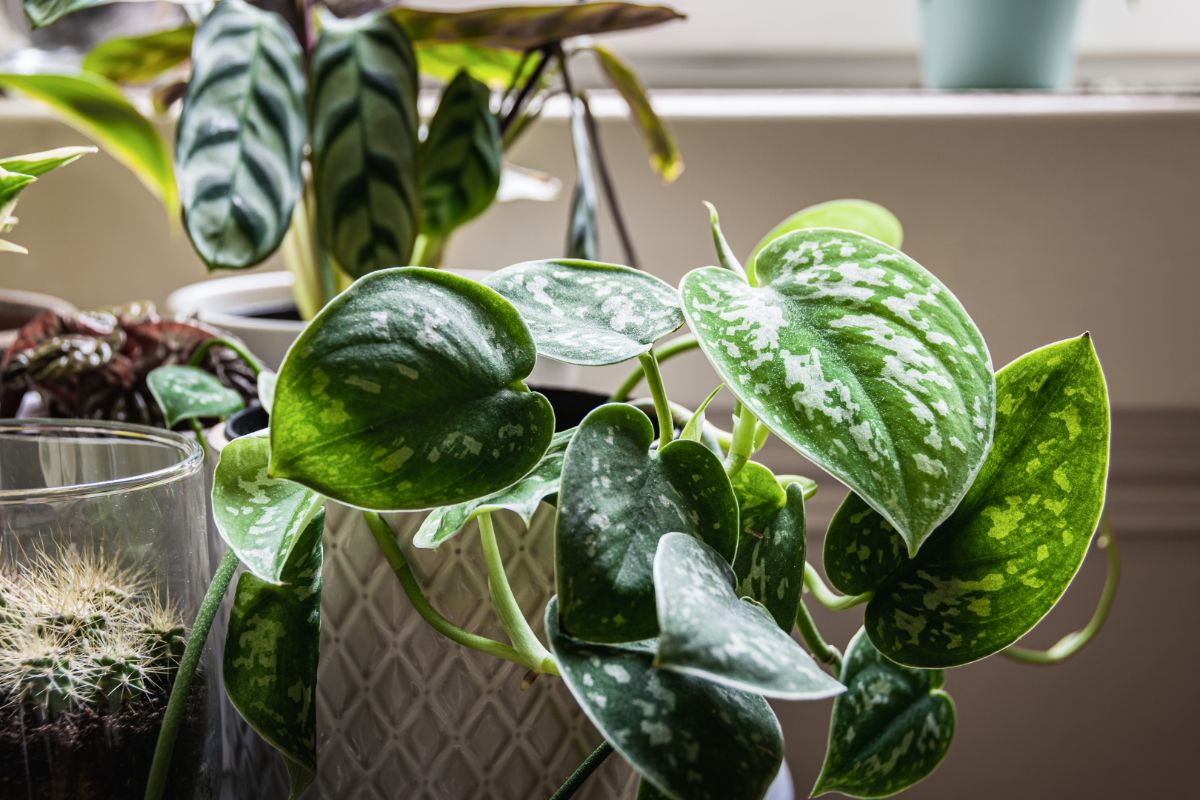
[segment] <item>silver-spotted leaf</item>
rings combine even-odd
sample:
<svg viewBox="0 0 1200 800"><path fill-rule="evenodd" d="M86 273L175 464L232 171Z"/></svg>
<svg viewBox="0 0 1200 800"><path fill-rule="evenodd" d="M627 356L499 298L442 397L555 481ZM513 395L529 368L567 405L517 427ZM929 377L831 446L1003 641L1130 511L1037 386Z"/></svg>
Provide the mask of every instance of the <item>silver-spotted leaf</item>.
<svg viewBox="0 0 1200 800"><path fill-rule="evenodd" d="M149 389L162 410L168 427L173 427L182 420L205 418L223 418L243 408L244 402L242 396L235 390L225 386L216 376L198 367L170 365L157 368L150 372L146 379Z"/></svg>
<svg viewBox="0 0 1200 800"><path fill-rule="evenodd" d="M897 665L879 653L861 629L849 644L840 676L847 690L834 702L826 759L811 795L815 796L834 791L856 798L883 798L900 792L929 776L945 756L954 734L956 717L954 702L941 688L944 676L940 670L914 669Z"/></svg>
<svg viewBox="0 0 1200 800"><path fill-rule="evenodd" d="M281 570L278 582L267 582L248 572L239 577L230 614L223 660L223 676L226 694L241 716L269 744L283 756L290 777L292 798L298 798L316 777L316 690L319 648L324 516L323 510L307 525Z"/></svg>
<svg viewBox="0 0 1200 800"><path fill-rule="evenodd" d="M843 690L775 620L763 606L740 599L735 590L735 574L722 556L692 535L670 532L660 539L653 567L659 627L656 666L769 697L792 700L822 699L839 693ZM803 558L794 583L802 586Z"/></svg>
<svg viewBox="0 0 1200 800"><path fill-rule="evenodd" d="M500 184L502 152L498 124L490 108L490 90L463 69L445 89L420 150L421 231L428 235L444 237L488 208L495 199Z"/></svg>
<svg viewBox="0 0 1200 800"><path fill-rule="evenodd" d="M377 12L344 21L324 15L325 28L313 52L311 69L313 174L318 199L317 215L324 242L341 268L356 277L378 269L409 265L420 219L418 155L417 66L414 53L404 30L385 14Z"/></svg>
<svg viewBox="0 0 1200 800"><path fill-rule="evenodd" d="M915 261L876 240L841 230L814 229L792 232L774 240L757 258L759 286L750 286L732 272L713 267L692 271L681 285L684 312L710 362L735 395L776 435L854 490L899 530L913 554L933 529L955 509L981 465L991 440L994 412L994 381L986 346L974 323L946 288Z"/></svg>
<svg viewBox="0 0 1200 800"><path fill-rule="evenodd" d="M582 422L568 447L563 467L556 522L556 575L564 628L572 635L592 641L621 642L649 638L657 633L653 565L659 539L669 531L688 533L708 543L728 561L735 556L738 517L736 501L720 459L698 442L675 440L660 450L650 450L655 433L647 415L625 404L607 404L591 412Z"/></svg>
<svg viewBox="0 0 1200 800"><path fill-rule="evenodd" d="M323 507L324 497L294 482L268 477L269 443L264 436L248 436L233 440L222 451L214 475L212 494L213 516L220 535L249 571L265 582L278 582L299 539Z"/></svg>
<svg viewBox="0 0 1200 800"><path fill-rule="evenodd" d="M486 496L460 504L435 509L427 516L414 536L413 546L423 548L436 548L460 531L469 522L482 514L507 509L519 515L528 526L542 501L558 493L566 448L575 432L573 428L555 434L548 449L534 468L514 484Z"/></svg>
<svg viewBox="0 0 1200 800"><path fill-rule="evenodd" d="M307 130L304 103L304 78L300 47L287 23L277 14L256 8L241 0L227 0L219 4L197 29L192 50L193 71L183 103L176 144L176 176L183 205L185 227L195 250L210 268L243 269L257 264L277 249L288 229L301 186L301 165Z"/></svg>
<svg viewBox="0 0 1200 800"><path fill-rule="evenodd" d="M876 647L896 662L919 667L951 667L974 661L1005 649L1034 627L1057 603L1083 562L1103 508L1107 478L1110 434L1108 397L1104 376L1089 335L1043 347L1018 359L997 373L997 432L987 461L963 502L913 559L904 562L876 592L866 611L866 629Z"/></svg>
<svg viewBox="0 0 1200 800"><path fill-rule="evenodd" d="M806 520L804 488L795 483L780 491L784 502L776 508L773 501L767 506L752 507L749 513L743 510L741 521L741 533L734 568L738 581L737 588L739 595L751 599L765 607L783 631L790 632L794 625L801 601L806 550ZM734 478L738 477L750 467L758 465L751 461ZM749 495L738 493L740 503Z"/></svg>
<svg viewBox="0 0 1200 800"><path fill-rule="evenodd" d="M677 292L669 285L648 273L625 266L577 260L547 260L522 263L505 268L488 277L486 283L514 304L529 326L539 353L566 362L594 366L618 363L649 351L655 341L678 328L683 322Z"/></svg>
<svg viewBox="0 0 1200 800"><path fill-rule="evenodd" d="M644 642L615 646L580 641L565 634L559 625L557 600L551 600L546 611L546 626L549 642L565 683L591 722L625 759L667 797L691 800L761 800L777 772L783 757L783 734L771 709L760 695L743 692L703 679L653 667L653 642Z"/></svg>
<svg viewBox="0 0 1200 800"><path fill-rule="evenodd" d="M487 495L517 481L534 467L550 445L555 417L547 399L523 386L537 358L533 340L513 305L489 288L444 271L417 268L376 271L358 280L317 315L289 350L276 381L271 430L271 473L302 483L347 504L375 510L413 510L458 503Z"/></svg>
<svg viewBox="0 0 1200 800"><path fill-rule="evenodd" d="M760 252L773 240L791 231L813 228L830 228L850 231L872 237L896 249L901 248L903 241L903 230L900 222L893 213L881 205L868 201L856 199L840 199L825 202L804 208L786 218L761 239L754 249L747 263L749 271L753 274L755 263Z"/></svg>
<svg viewBox="0 0 1200 800"><path fill-rule="evenodd" d="M852 595L873 592L907 561L908 556L903 540L891 525L852 491L842 502L830 522L823 545L823 560L830 583L841 592Z"/></svg>

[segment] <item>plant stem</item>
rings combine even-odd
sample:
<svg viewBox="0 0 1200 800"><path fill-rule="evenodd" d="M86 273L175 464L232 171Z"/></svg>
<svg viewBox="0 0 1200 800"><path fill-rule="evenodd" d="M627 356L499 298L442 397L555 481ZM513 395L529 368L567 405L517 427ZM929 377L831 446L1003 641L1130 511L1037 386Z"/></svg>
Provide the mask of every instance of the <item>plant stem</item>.
<svg viewBox="0 0 1200 800"><path fill-rule="evenodd" d="M512 105L500 120L499 125L499 131L502 138L513 124L520 114L530 94L538 85L550 59L552 46L547 46L539 49L537 56L538 60L529 77L518 92ZM525 63L523 59L521 66L518 69L518 73Z"/></svg>
<svg viewBox="0 0 1200 800"><path fill-rule="evenodd" d="M411 259L412 265L436 268L440 266L445 247L445 239L422 233L417 237Z"/></svg>
<svg viewBox="0 0 1200 800"><path fill-rule="evenodd" d="M526 665L537 672L554 674L558 672L554 659L541 643L531 628L520 607L510 586L499 549L490 512L484 512L477 519L484 558L487 567L488 583L493 605L516 651L526 659Z"/></svg>
<svg viewBox="0 0 1200 800"><path fill-rule="evenodd" d="M203 342L193 351L187 363L188 366L198 366L213 347L223 347L231 350L248 365L256 377L263 371L263 364L240 343L225 337L214 337Z"/></svg>
<svg viewBox="0 0 1200 800"><path fill-rule="evenodd" d="M579 99L582 105L584 120L594 158L594 162L601 181L601 187L605 195L625 257L627 265L639 269L641 265L636 253L630 231L618 199L616 188L603 148L598 126L586 97L581 92ZM563 68L565 78L567 69L564 61Z"/></svg>
<svg viewBox="0 0 1200 800"><path fill-rule="evenodd" d="M827 587L820 575L812 565L806 562L804 569L804 585L819 603L830 610L841 611L869 602L874 593L870 592L852 596L840 595Z"/></svg>
<svg viewBox="0 0 1200 800"><path fill-rule="evenodd" d="M1108 571L1100 599L1091 619L1083 629L1067 634L1054 645L1043 651L1011 646L1002 651L1003 655L1020 662L1038 665L1048 665L1061 663L1074 655L1095 638L1103 626L1115 599L1119 581L1120 566L1118 548L1107 515L1101 517L1101 534L1097 542L1099 548L1107 550L1108 560Z"/></svg>
<svg viewBox="0 0 1200 800"><path fill-rule="evenodd" d="M549 800L567 800L575 795L582 785L613 751L613 746L605 739L576 769L552 796Z"/></svg>
<svg viewBox="0 0 1200 800"><path fill-rule="evenodd" d="M654 402L659 429L659 446L660 450L672 441L674 432L674 424L670 404L667 397L658 362L652 350L639 356L639 360L643 369L650 392Z"/></svg>
<svg viewBox="0 0 1200 800"><path fill-rule="evenodd" d="M192 683L200 661L208 634L239 563L237 555L231 550L227 550L211 580L193 623L176 675L164 714L148 779L145 800L161 800L164 794L174 747L184 718Z"/></svg>
<svg viewBox="0 0 1200 800"><path fill-rule="evenodd" d="M667 360L681 353L695 349L698 345L698 341L694 335L688 334L671 340L655 351L655 357L660 365ZM609 402L621 402L627 399L629 395L641 381L644 375L644 371L640 366L630 373L609 398Z"/></svg>
<svg viewBox="0 0 1200 800"><path fill-rule="evenodd" d="M749 460L754 451L757 420L752 412L739 402L736 408L736 421L726 461L726 471L729 478L735 476Z"/></svg>
<svg viewBox="0 0 1200 800"><path fill-rule="evenodd" d="M316 261L317 243L313 235L313 206L315 199L312 195L311 182L307 182L301 192L288 229L284 237L282 251L285 265L294 277L293 293L300 315L305 319L310 319L322 308L327 298L322 295L321 278Z"/></svg>
<svg viewBox="0 0 1200 800"><path fill-rule="evenodd" d="M209 444L206 438L202 427L199 421L195 418L191 418L189 421L191 427L198 442L201 446L203 452L206 457L209 449Z"/></svg>
<svg viewBox="0 0 1200 800"><path fill-rule="evenodd" d="M363 515L382 553L398 579L405 594L414 608L426 622L440 634L462 646L527 667L526 659L512 647L485 637L465 631L442 616L425 597L415 576L412 572L390 527L377 512L364 511Z"/></svg>
<svg viewBox="0 0 1200 800"><path fill-rule="evenodd" d="M842 657L837 648L830 645L824 640L817 628L806 606L801 601L797 616L797 625L804 641L816 659L831 667L835 675L841 675Z"/></svg>

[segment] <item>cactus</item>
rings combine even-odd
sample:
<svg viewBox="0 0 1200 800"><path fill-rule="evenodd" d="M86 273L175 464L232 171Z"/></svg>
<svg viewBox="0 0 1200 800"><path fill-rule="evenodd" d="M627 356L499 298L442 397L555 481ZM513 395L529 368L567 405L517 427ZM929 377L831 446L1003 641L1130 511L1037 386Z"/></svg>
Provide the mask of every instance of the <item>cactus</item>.
<svg viewBox="0 0 1200 800"><path fill-rule="evenodd" d="M120 560L106 554L65 547L54 553L39 549L17 572L0 573L0 701L18 704L39 720L50 721L62 714L89 709L114 713L129 703L166 692L185 646L185 628L174 605L157 598L147 570L122 565Z"/></svg>

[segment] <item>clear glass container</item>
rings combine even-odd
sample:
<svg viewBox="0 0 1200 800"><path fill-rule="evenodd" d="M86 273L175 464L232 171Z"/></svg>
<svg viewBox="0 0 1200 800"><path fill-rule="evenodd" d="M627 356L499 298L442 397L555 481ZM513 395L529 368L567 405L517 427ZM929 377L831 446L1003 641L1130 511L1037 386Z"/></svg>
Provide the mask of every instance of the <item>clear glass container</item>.
<svg viewBox="0 0 1200 800"><path fill-rule="evenodd" d="M0 420L0 799L141 798L167 700L190 625L211 576L202 449L195 440L163 430L101 422L60 420ZM168 797L212 798L219 757L218 698L213 670L202 667L204 675L195 680L172 765Z"/></svg>

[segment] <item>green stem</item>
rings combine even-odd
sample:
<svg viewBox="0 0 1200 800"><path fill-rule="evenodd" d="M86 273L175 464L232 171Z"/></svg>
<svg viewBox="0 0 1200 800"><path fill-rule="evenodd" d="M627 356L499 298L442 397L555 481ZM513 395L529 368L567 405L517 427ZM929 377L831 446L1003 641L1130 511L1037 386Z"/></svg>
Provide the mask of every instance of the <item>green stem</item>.
<svg viewBox="0 0 1200 800"><path fill-rule="evenodd" d="M188 361L188 366L198 366L203 360L210 350L216 347L224 347L231 350L249 366L254 373L256 377L263 371L263 366L259 360L238 342L224 337L214 337L203 342L194 350Z"/></svg>
<svg viewBox="0 0 1200 800"><path fill-rule="evenodd" d="M1020 662L1038 665L1058 664L1073 656L1094 639L1104 625L1115 599L1119 581L1120 563L1118 548L1106 513L1101 519L1101 533L1097 543L1098 548L1107 550L1108 560L1108 572L1100 599L1091 619L1083 629L1068 634L1047 650L1042 651L1013 646L1002 651L1003 655Z"/></svg>
<svg viewBox="0 0 1200 800"><path fill-rule="evenodd" d="M552 656L541 643L531 628L520 607L510 586L499 549L490 512L486 512L477 517L483 553L487 569L489 589L494 607L515 649L525 660L525 665L536 672L548 674L558 674L557 666Z"/></svg>
<svg viewBox="0 0 1200 800"><path fill-rule="evenodd" d="M656 359L660 365L667 360L678 354L694 349L699 345L695 336L688 334L672 340L654 352ZM641 381L645 373L640 365L636 370L632 371L613 393L610 397L610 402L624 402Z"/></svg>
<svg viewBox="0 0 1200 800"><path fill-rule="evenodd" d="M363 515L382 553L398 579L410 603L425 621L440 634L462 646L527 667L526 660L512 647L482 636L465 631L442 616L425 597L415 576L412 572L390 527L378 513L364 511Z"/></svg>
<svg viewBox="0 0 1200 800"><path fill-rule="evenodd" d="M145 792L145 800L160 800L164 795L174 747L185 715L190 689L202 656L206 639L239 563L237 555L231 550L227 550L211 580L191 628L172 688L161 726Z"/></svg>
<svg viewBox="0 0 1200 800"><path fill-rule="evenodd" d="M804 585L819 603L830 610L841 611L869 602L873 596L872 592L851 596L842 595L838 594L826 586L820 575L812 565L806 562L804 570Z"/></svg>
<svg viewBox="0 0 1200 800"><path fill-rule="evenodd" d="M667 397L658 361L652 350L639 356L639 360L643 369L650 392L654 402L659 429L659 446L660 450L672 441L674 432L674 424L670 404Z"/></svg>
<svg viewBox="0 0 1200 800"><path fill-rule="evenodd" d="M294 278L293 294L300 314L304 319L310 319L321 309L328 298L323 296L318 264L316 263L317 243L313 233L313 199L311 187L306 185L293 212L291 223L284 237L282 249L285 265Z"/></svg>
<svg viewBox="0 0 1200 800"><path fill-rule="evenodd" d="M206 457L209 449L209 444L205 436L199 420L193 418L189 420L192 429L201 447L203 452Z"/></svg>
<svg viewBox="0 0 1200 800"><path fill-rule="evenodd" d="M613 746L605 739L579 766L551 797L550 800L567 800L575 795L582 785L613 751Z"/></svg>
<svg viewBox="0 0 1200 800"><path fill-rule="evenodd" d="M752 412L739 402L736 411L737 417L726 461L726 471L729 478L735 476L749 460L754 451L757 420Z"/></svg>
<svg viewBox="0 0 1200 800"><path fill-rule="evenodd" d="M413 266L422 266L434 268L440 267L445 248L446 240L444 238L422 233L417 236L411 260Z"/></svg>
<svg viewBox="0 0 1200 800"><path fill-rule="evenodd" d="M801 602L797 616L797 625L804 641L816 659L831 667L835 675L841 675L842 657L837 648L830 645L824 640L816 626L806 606Z"/></svg>

